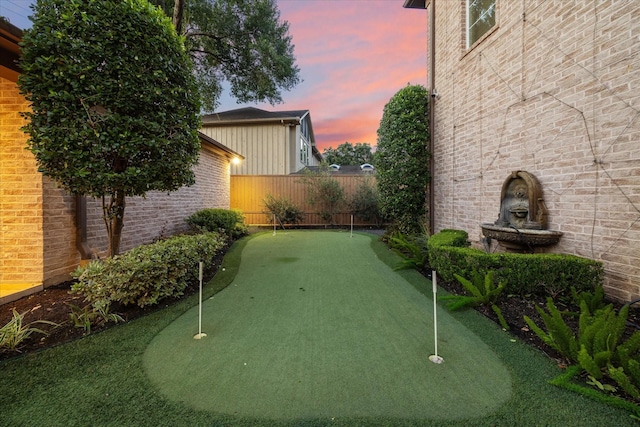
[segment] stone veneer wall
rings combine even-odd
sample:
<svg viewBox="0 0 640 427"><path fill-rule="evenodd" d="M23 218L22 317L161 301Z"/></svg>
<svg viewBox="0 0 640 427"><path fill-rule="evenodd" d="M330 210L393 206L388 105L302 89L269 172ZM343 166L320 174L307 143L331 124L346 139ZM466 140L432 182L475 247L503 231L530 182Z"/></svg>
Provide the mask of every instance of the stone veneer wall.
<svg viewBox="0 0 640 427"><path fill-rule="evenodd" d="M42 176L37 171L35 159L25 148L27 138L20 128L25 122L18 112L27 110L28 103L19 93L16 83L0 77L0 283L16 283L38 285L43 282L43 243Z"/></svg>
<svg viewBox="0 0 640 427"><path fill-rule="evenodd" d="M436 51L435 84L439 97L435 100L434 157L435 231L450 228L464 229L478 246L482 238L480 223L496 221L499 211L501 185L512 170L525 170L536 176L541 183L549 213L549 228L565 232L560 243L548 251L573 254L603 261L605 268L605 289L609 296L625 302L640 297L640 90L640 1L561 1L535 0L523 2L497 0L497 27L468 51L465 45L465 1L436 1Z"/></svg>

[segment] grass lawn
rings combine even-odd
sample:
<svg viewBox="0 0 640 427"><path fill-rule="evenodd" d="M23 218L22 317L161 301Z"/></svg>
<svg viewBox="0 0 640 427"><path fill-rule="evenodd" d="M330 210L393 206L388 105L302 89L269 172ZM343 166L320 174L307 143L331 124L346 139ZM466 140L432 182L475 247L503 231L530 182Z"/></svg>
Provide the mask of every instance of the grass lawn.
<svg viewBox="0 0 640 427"><path fill-rule="evenodd" d="M322 231L294 231L259 234L236 243L225 258L223 268L205 288L202 329L208 336L199 341L192 338L198 331L197 295L128 324L61 346L0 364L0 425L95 426L336 425L340 426L373 425L505 425L547 425L568 426L635 425L629 414L546 383L560 372L547 357L513 338L475 311L450 313L439 308L439 353L446 361L440 366L427 360L433 349L431 284L415 271L393 271L391 267L399 259L372 235Z"/></svg>

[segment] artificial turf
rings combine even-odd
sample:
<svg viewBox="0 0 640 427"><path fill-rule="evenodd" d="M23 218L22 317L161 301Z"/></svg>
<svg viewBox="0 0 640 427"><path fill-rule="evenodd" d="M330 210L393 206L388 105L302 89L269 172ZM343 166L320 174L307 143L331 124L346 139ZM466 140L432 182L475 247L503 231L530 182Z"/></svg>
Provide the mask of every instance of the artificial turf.
<svg viewBox="0 0 640 427"><path fill-rule="evenodd" d="M549 384L549 380L557 377L560 371L550 359L504 332L473 310L456 312L451 315L475 334L492 349L507 368L511 377L511 397L492 412L481 417L441 419L426 418L415 419L365 415L353 417L307 417L291 420L244 416L200 409L165 397L163 390L149 379L143 359L155 337L197 304L197 296L189 298L144 317L68 344L16 359L0 362L0 426L230 426L314 426L336 426L345 427L368 426L576 426L638 426L627 411L611 407ZM223 289L235 278L244 249L257 235L236 242L224 259L224 267L204 289L206 299ZM432 285L414 270L396 271L421 294L429 297ZM392 266L400 259L373 237L370 244L381 263ZM445 367L449 364L448 343L442 342L440 352L445 358ZM216 329L204 331L212 334L215 339ZM323 274L330 275L334 273L325 268ZM183 351L176 344L174 352ZM231 313L238 317L244 313Z"/></svg>
<svg viewBox="0 0 640 427"><path fill-rule="evenodd" d="M427 359L434 349L433 304L400 276L376 258L369 235L316 231L262 234L244 248L239 272L232 284L221 293L203 303L203 331L208 335L199 341L192 338L198 331L198 308L194 307L161 332L149 346L144 356L145 370L167 398L198 409L260 418L279 419L354 417L366 416L412 419L457 419L482 416L494 411L511 397L511 381L509 372L492 350L473 333L443 310L438 312L441 355L446 362L438 366Z"/></svg>

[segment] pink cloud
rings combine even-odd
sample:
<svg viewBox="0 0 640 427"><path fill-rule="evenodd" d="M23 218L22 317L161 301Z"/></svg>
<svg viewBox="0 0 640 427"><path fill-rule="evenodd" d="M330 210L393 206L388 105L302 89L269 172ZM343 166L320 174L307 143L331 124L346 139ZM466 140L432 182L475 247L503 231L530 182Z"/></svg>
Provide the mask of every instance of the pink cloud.
<svg viewBox="0 0 640 427"><path fill-rule="evenodd" d="M283 93L284 104L273 106L259 104L259 108L270 110L310 109L316 140L321 151L328 146L336 146L346 141L376 144L376 134L384 106L397 91L408 84L426 84L426 14L424 10L404 9L402 0L337 1L320 0L278 0L282 20L288 21L295 48L296 59L304 82L288 93ZM237 105L223 105L223 109L237 108Z"/></svg>

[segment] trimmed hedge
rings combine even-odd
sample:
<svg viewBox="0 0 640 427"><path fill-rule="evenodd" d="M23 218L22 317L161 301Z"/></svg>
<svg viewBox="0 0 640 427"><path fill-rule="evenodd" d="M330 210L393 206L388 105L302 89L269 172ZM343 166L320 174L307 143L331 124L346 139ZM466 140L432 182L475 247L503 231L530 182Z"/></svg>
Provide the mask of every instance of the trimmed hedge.
<svg viewBox="0 0 640 427"><path fill-rule="evenodd" d="M240 210L233 209L210 208L203 209L192 214L186 221L192 229L198 232L219 232L224 233L231 238L237 238L247 234L247 228L244 222L244 216Z"/></svg>
<svg viewBox="0 0 640 427"><path fill-rule="evenodd" d="M454 272L463 277L472 277L474 271L483 275L490 271L495 271L495 281L506 281L506 293L525 295L529 294L544 295L569 295L572 285L578 291L586 290L591 291L602 285L604 270L601 262L572 255L562 254L528 254L506 253L488 253L481 250L469 247L468 235L465 231L446 229L431 237L427 243L430 266L438 272L439 277L448 282L455 282Z"/></svg>
<svg viewBox="0 0 640 427"><path fill-rule="evenodd" d="M203 262L205 271L212 268L214 258L226 244L226 237L218 233L204 233L206 234L177 236L151 244L140 246L123 254L103 260L95 260L84 267L79 267L71 275L79 281L71 287L71 292L80 294L96 308L107 308L114 302L126 305L135 303L141 307L156 304L163 299L182 295L187 287L198 283L199 275L199 261Z"/></svg>

